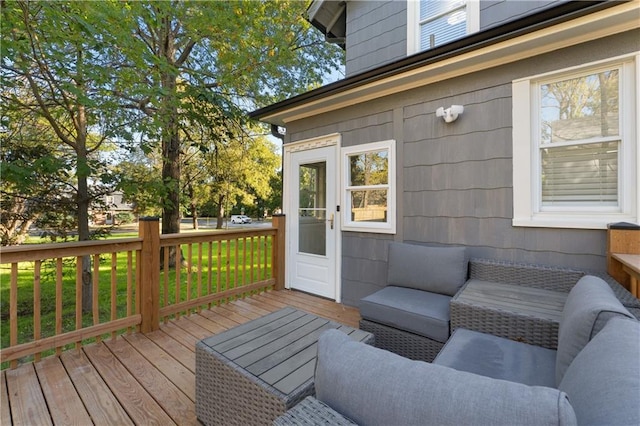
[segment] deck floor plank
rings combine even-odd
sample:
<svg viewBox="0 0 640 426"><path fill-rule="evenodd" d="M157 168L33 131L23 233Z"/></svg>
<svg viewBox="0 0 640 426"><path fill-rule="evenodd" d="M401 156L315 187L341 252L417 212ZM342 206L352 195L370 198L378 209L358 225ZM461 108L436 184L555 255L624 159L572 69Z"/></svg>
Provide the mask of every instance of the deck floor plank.
<svg viewBox="0 0 640 426"><path fill-rule="evenodd" d="M174 424L173 421L161 407L144 389L103 343L103 344L89 346L85 347L84 351L87 355L100 374L109 385L112 392L129 415L136 424Z"/></svg>
<svg viewBox="0 0 640 426"><path fill-rule="evenodd" d="M29 363L15 369L2 371L1 424L87 424L92 422L97 425L170 424L197 424L195 417L195 345L201 339L247 322L251 319L290 306L354 327L359 319L358 310L306 294L287 290L269 292L233 301L229 305L216 306L160 325L160 330L144 335L135 333L110 341L85 346L80 351L70 350L57 357L46 358L38 363ZM83 409L78 408L80 398Z"/></svg>
<svg viewBox="0 0 640 426"><path fill-rule="evenodd" d="M133 425L133 423L128 415L97 371L83 352L71 351L67 351L62 354L60 358L68 374L90 415L94 423L98 425L108 424L129 425Z"/></svg>
<svg viewBox="0 0 640 426"><path fill-rule="evenodd" d="M168 334L163 330L159 330L148 334L145 336L151 340L170 355L182 365L195 374L195 360L194 351L185 346Z"/></svg>
<svg viewBox="0 0 640 426"><path fill-rule="evenodd" d="M218 307L213 307L210 309L201 311L200 315L204 316L222 327L222 328L227 329L234 327L241 323L232 320L223 314L219 312Z"/></svg>
<svg viewBox="0 0 640 426"><path fill-rule="evenodd" d="M119 361L146 391L163 409L175 423L180 425L189 424L197 424L193 403L195 399L195 386L193 390L193 399L189 398L185 393L174 385L157 367L157 359L148 360L133 346L125 338L122 337L104 342Z"/></svg>
<svg viewBox="0 0 640 426"><path fill-rule="evenodd" d="M195 352L195 346L199 339L191 334L184 331L185 330L179 327L173 321L169 323L162 326L161 330L167 333L174 339L189 349L193 352Z"/></svg>
<svg viewBox="0 0 640 426"><path fill-rule="evenodd" d="M15 369L6 371L7 389L10 397L11 411L14 425L54 425L48 410L44 395L40 386L33 364L23 364Z"/></svg>
<svg viewBox="0 0 640 426"><path fill-rule="evenodd" d="M60 359L56 357L50 357L34 364L43 393L48 404L49 411L54 423L59 425L78 424L91 424L91 419L83 403L65 369Z"/></svg>
<svg viewBox="0 0 640 426"><path fill-rule="evenodd" d="M5 371L2 371L0 375L0 387L1 385L0 394L0 424L5 425L11 425L11 411L9 401L9 395L8 395L6 379Z"/></svg>
<svg viewBox="0 0 640 426"><path fill-rule="evenodd" d="M190 370L180 363L176 363L176 359L146 336L141 334L136 333L128 336L124 336L125 340L155 367L193 402L195 402L195 372ZM195 357L191 354L195 365Z"/></svg>

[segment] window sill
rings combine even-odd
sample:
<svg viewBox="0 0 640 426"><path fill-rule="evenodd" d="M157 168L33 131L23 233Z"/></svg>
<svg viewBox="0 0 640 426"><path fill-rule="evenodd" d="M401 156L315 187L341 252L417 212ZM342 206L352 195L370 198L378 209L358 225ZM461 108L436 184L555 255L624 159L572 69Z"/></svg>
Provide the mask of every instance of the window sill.
<svg viewBox="0 0 640 426"><path fill-rule="evenodd" d="M581 217L577 216L571 217L539 217L539 216L519 218L513 218L512 222L512 226L517 227L561 228L576 229L599 229L606 230L608 224L620 222L638 222L638 217L627 215L610 215L595 217L591 216L587 217Z"/></svg>

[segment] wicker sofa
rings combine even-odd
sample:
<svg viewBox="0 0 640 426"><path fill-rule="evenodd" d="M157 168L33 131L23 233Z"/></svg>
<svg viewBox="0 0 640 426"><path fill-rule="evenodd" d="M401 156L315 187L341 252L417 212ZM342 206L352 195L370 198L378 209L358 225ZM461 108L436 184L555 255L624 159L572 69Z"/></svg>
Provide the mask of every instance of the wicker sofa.
<svg viewBox="0 0 640 426"><path fill-rule="evenodd" d="M433 363L410 360L393 353L352 341L339 332L327 331L320 336L315 377L316 396L306 399L273 422L277 426L326 424L347 425L402 425L425 424L452 425L468 424L571 425L579 424L602 425L621 425L640 424L640 409L637 398L640 393L640 322L622 306L607 283L597 277L585 276L571 289L563 310L557 351L465 329L456 330Z"/></svg>
<svg viewBox="0 0 640 426"><path fill-rule="evenodd" d="M607 274L565 268L526 264L475 258L467 260L465 248L461 247L430 247L401 243L390 243L389 248L387 286L360 301L360 328L375 335L376 346L411 359L431 362L437 355L452 332L459 327L487 333L553 349L557 347L559 318L566 296L580 278L586 275L600 276L611 288L618 299L636 318L640 318L640 301ZM520 298L528 298L531 292L537 292L542 305L547 305L550 298L559 297L562 301L556 308L556 314L540 318L517 309L507 309L495 304L490 306L471 302L463 296L467 288L480 282L497 286L504 284Z"/></svg>

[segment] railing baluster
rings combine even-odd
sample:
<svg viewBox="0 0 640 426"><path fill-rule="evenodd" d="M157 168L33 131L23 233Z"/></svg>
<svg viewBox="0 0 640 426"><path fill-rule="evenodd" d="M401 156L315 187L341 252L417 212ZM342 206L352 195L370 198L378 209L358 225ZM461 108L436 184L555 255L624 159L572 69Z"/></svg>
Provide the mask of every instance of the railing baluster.
<svg viewBox="0 0 640 426"><path fill-rule="evenodd" d="M221 277L222 255L222 241L220 240L216 242L217 246L217 276L216 293L220 293L221 291Z"/></svg>
<svg viewBox="0 0 640 426"><path fill-rule="evenodd" d="M126 304L127 302L127 317L129 317L134 313L132 312L133 308L133 255L132 251L127 251L127 299ZM132 333L132 329L130 326L128 329L128 333Z"/></svg>
<svg viewBox="0 0 640 426"><path fill-rule="evenodd" d="M254 265L255 259L254 261L254 256L255 250L254 252L255 244L255 238L251 236L250 242L251 240L251 262L250 267L251 281L252 283L258 281L255 279L254 272Z"/></svg>
<svg viewBox="0 0 640 426"><path fill-rule="evenodd" d="M92 308L93 324L95 325L99 324L100 320L99 315L99 278L100 256L98 253L93 256L93 274L92 279L93 285L92 304ZM97 343L101 341L101 336L97 336L96 339Z"/></svg>
<svg viewBox="0 0 640 426"><path fill-rule="evenodd" d="M56 329L55 334L57 335L62 333L62 313L63 305L62 296L63 272L62 274L63 258L57 258L56 261L56 319ZM56 349L57 356L61 354L61 348L59 345Z"/></svg>
<svg viewBox="0 0 640 426"><path fill-rule="evenodd" d="M213 270L213 243L211 240L208 244L208 281L207 290L208 288L207 294L211 294L212 290ZM208 303L208 308L210 309L212 305L211 303Z"/></svg>
<svg viewBox="0 0 640 426"><path fill-rule="evenodd" d="M17 284L18 278L18 263L12 263L11 266L10 298L10 345L15 346L18 341L17 305L18 303L18 288ZM17 368L17 361L11 361L11 368Z"/></svg>
<svg viewBox="0 0 640 426"><path fill-rule="evenodd" d="M79 331L82 327L82 292L83 270L83 258L79 255L76 259L76 288L75 313L75 329ZM81 345L81 340L75 342L76 349L80 349Z"/></svg>
<svg viewBox="0 0 640 426"><path fill-rule="evenodd" d="M234 269L234 282L232 287L236 288L240 287L239 278L239 239L238 238L234 239L234 246L235 244L234 250L235 254Z"/></svg>
<svg viewBox="0 0 640 426"><path fill-rule="evenodd" d="M169 302L169 273L169 248L165 246L163 259L164 285L163 306L168 306ZM168 316L164 316L164 321L165 325L168 321Z"/></svg>
<svg viewBox="0 0 640 426"><path fill-rule="evenodd" d="M33 303L34 315L33 320L34 336L34 340L40 340L41 336L41 260L36 260L34 264L34 290L33 297L34 305ZM36 362L40 361L41 357L41 353L37 351L34 358Z"/></svg>
<svg viewBox="0 0 640 426"><path fill-rule="evenodd" d="M186 264L187 284L186 301L191 301L192 285L192 276L191 272L192 268L192 244L188 244L187 249L187 260ZM190 315L190 310L186 311L186 315ZM176 262L178 258L176 254Z"/></svg>
<svg viewBox="0 0 640 426"><path fill-rule="evenodd" d="M225 290L230 290L231 260L231 240L230 238L226 240L226 263L225 261L226 267L226 283Z"/></svg>
<svg viewBox="0 0 640 426"><path fill-rule="evenodd" d="M247 275L246 277L247 269L247 264L246 266L247 258L247 239L246 237L242 239L243 241L243 251L242 274L243 276L242 281L243 285L249 284L247 282Z"/></svg>
<svg viewBox="0 0 640 426"><path fill-rule="evenodd" d="M258 236L257 253L257 267L258 281L262 280L261 263L262 262L261 249L262 240L260 236Z"/></svg>
<svg viewBox="0 0 640 426"><path fill-rule="evenodd" d="M197 272L197 297L200 298L202 297L202 262L203 252L202 243L198 243L198 249ZM201 307L199 306L198 305L197 312L201 312Z"/></svg>
<svg viewBox="0 0 640 426"><path fill-rule="evenodd" d="M175 250L175 304L180 303L181 299L181 274L180 249L180 245L174 246ZM180 316L180 312L176 312L175 317L177 320Z"/></svg>
<svg viewBox="0 0 640 426"><path fill-rule="evenodd" d="M113 252L111 256L111 321L115 321L117 318L117 253ZM112 331L111 339L115 339L116 335L116 331Z"/></svg>

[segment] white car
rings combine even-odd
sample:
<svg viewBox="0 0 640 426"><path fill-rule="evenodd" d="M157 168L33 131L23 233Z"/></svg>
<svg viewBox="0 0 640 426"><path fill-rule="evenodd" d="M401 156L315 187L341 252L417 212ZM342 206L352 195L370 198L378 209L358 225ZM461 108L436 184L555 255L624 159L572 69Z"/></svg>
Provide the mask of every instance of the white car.
<svg viewBox="0 0 640 426"><path fill-rule="evenodd" d="M234 224L239 224L250 223L253 221L248 216L244 215L232 215L231 218L231 223Z"/></svg>

